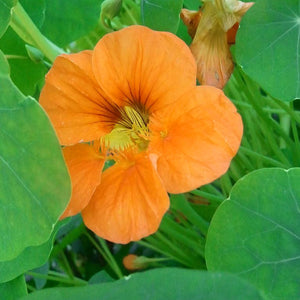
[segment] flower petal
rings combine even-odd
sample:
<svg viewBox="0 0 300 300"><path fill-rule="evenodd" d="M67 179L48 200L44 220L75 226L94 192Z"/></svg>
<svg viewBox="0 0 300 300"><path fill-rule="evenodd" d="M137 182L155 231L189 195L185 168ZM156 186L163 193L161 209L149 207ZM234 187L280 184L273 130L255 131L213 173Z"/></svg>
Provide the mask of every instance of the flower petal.
<svg viewBox="0 0 300 300"><path fill-rule="evenodd" d="M101 106L104 100L98 85L93 76L91 64L91 59L92 51L85 51L75 54L62 55L57 57L51 69L46 76L46 81L40 97L39 101L46 111L58 135L61 144L68 145L95 140L108 131L105 124L99 119L99 116L107 113Z"/></svg>
<svg viewBox="0 0 300 300"><path fill-rule="evenodd" d="M100 183L101 177L101 173L105 160L100 156L98 151L92 145L84 144L76 144L76 145L63 148L63 154L70 174L72 185L72 194L71 199L68 205L61 218L74 215L80 212L89 202L96 188Z"/></svg>
<svg viewBox="0 0 300 300"><path fill-rule="evenodd" d="M245 13L253 4L235 0L226 1L224 0L216 0L212 1L205 1L201 9L197 12L184 9L181 12L181 17L184 23L187 27L189 33L193 39L190 48L197 62L197 80L203 85L211 85L219 88L223 88L230 77L233 70L234 66L229 48L231 44L235 42L235 36L238 28L238 24Z"/></svg>
<svg viewBox="0 0 300 300"><path fill-rule="evenodd" d="M150 129L153 133L154 137L149 146L149 151L157 154L157 170L168 192L173 193L183 193L208 183L216 179L227 171L231 160L236 153L239 147L242 135L243 127L240 115L236 111L235 107L226 97L221 90L207 86L195 87L193 91L175 105L172 111L170 108L153 116L154 120L150 120Z"/></svg>
<svg viewBox="0 0 300 300"><path fill-rule="evenodd" d="M138 240L155 232L158 228L162 218L169 206L169 198L149 158L139 155L135 161L119 161L103 173L101 184L99 185L87 207L82 211L83 220L87 227L101 237L113 242L125 244L129 242Z"/></svg>
<svg viewBox="0 0 300 300"><path fill-rule="evenodd" d="M155 110L177 100L179 96L183 94L195 84L196 76L196 67L194 59L185 43L174 35L166 32L158 32L142 26L131 26L119 31L106 35L99 41L94 50L93 55L93 68L95 76L100 86L106 93L108 99L121 106L128 104L128 102L140 102L150 113Z"/></svg>

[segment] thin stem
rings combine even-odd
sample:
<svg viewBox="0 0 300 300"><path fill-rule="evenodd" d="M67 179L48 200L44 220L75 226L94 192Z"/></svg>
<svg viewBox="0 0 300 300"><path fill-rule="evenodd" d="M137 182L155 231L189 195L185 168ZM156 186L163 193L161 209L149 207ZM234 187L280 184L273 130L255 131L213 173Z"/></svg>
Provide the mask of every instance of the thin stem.
<svg viewBox="0 0 300 300"><path fill-rule="evenodd" d="M286 165L272 158L265 156L250 149L246 148L242 146L240 148L241 153L243 153L254 158L255 159L260 158L263 162L271 165L272 166L276 167L285 168L286 166Z"/></svg>
<svg viewBox="0 0 300 300"><path fill-rule="evenodd" d="M166 235L171 237L177 240L180 245L185 245L188 249L192 249L194 254L195 253L196 253L203 257L204 257L204 238L201 239L201 236L194 231L189 231L189 229L185 228L184 227L180 225L172 219L170 217L166 216L163 221L160 227L160 230L166 233Z"/></svg>
<svg viewBox="0 0 300 300"><path fill-rule="evenodd" d="M200 196L208 200L219 203L219 204L223 202L225 199L225 197L217 196L210 193L205 192L200 190L194 190L190 192L191 194L195 195Z"/></svg>
<svg viewBox="0 0 300 300"><path fill-rule="evenodd" d="M229 194L232 188L232 183L229 177L228 173L226 173L220 178L221 188L222 190L224 195L229 196Z"/></svg>
<svg viewBox="0 0 300 300"><path fill-rule="evenodd" d="M43 52L46 57L52 62L54 61L56 57L64 52L64 51L51 42L43 35L41 33L23 8L19 1L13 9L13 12L10 24L13 29L23 40L37 48Z"/></svg>
<svg viewBox="0 0 300 300"><path fill-rule="evenodd" d="M86 231L85 234L97 250L102 256L109 265L110 267L114 272L118 278L122 278L123 276L123 275L119 267L115 261L105 243L102 242L100 238L98 240L101 245L101 248L95 239L91 236L89 232Z"/></svg>
<svg viewBox="0 0 300 300"><path fill-rule="evenodd" d="M70 244L74 241L79 238L79 236L83 234L86 231L85 226L82 222L80 225L72 230L64 237L60 243L55 245L51 253L51 257L55 257L61 252L65 249L66 246Z"/></svg>
<svg viewBox="0 0 300 300"><path fill-rule="evenodd" d="M174 260L182 264L182 265L189 266L185 260L173 254L168 251L166 251L154 245L153 246L153 242L154 238L153 237L149 237L148 236L147 241L142 241L144 240L137 241L137 245L138 244L149 249L151 249L157 252L169 257ZM153 240L152 241L152 242L149 241Z"/></svg>
<svg viewBox="0 0 300 300"><path fill-rule="evenodd" d="M132 24L137 25L139 24L136 20L134 16L132 14L126 3L125 2L123 6L126 12L126 13L131 21L132 21Z"/></svg>
<svg viewBox="0 0 300 300"><path fill-rule="evenodd" d="M30 271L26 272L26 274L37 278L46 279L46 280L59 282L68 284L73 285L83 286L88 284L89 283L79 278L74 277L73 279L68 279L70 278L65 277L61 274L58 275L58 273L49 271L49 274L53 273L52 274L54 275L47 275L34 272Z"/></svg>
<svg viewBox="0 0 300 300"><path fill-rule="evenodd" d="M184 195L180 194L178 195L171 195L171 199L172 207L179 211L183 213L191 223L198 227L201 232L205 237L208 231L209 223L199 215L197 213L191 206L186 199Z"/></svg>
<svg viewBox="0 0 300 300"><path fill-rule="evenodd" d="M294 154L297 166L299 166L300 160L300 143L298 131L297 126L297 121L296 119L292 117L291 120L291 127L294 140L295 145L294 150ZM293 108L293 103L290 103L290 109L292 112ZM298 124L300 123L299 121Z"/></svg>
<svg viewBox="0 0 300 300"><path fill-rule="evenodd" d="M259 99L262 95L254 95L256 87L254 87L252 82L245 76L242 77L242 73L241 75L240 72L236 72L236 78L241 86L245 86L244 90L248 94L248 99L251 103L258 114L261 118L262 122L259 123L262 129L262 131L267 139L270 146L277 157L285 164L289 166L290 163L284 154L280 150L272 132L271 132L270 128L274 128L279 134L288 144L292 143L291 139L286 134L280 126L272 119L270 117L267 113L265 113L255 99ZM245 85L246 84L253 87L249 90Z"/></svg>
<svg viewBox="0 0 300 300"><path fill-rule="evenodd" d="M71 268L69 263L64 252L63 251L60 253L60 257L61 256L64 268L65 271L71 279L74 279L74 275Z"/></svg>
<svg viewBox="0 0 300 300"><path fill-rule="evenodd" d="M154 237L158 239L158 242L159 246L162 242L166 247L167 245L168 249L172 251L177 258L183 259L184 262L185 260L185 264L192 265L193 265L193 261L190 260L190 257L187 256L175 245L161 233L160 232L156 232ZM147 239L148 241L148 238Z"/></svg>
<svg viewBox="0 0 300 300"><path fill-rule="evenodd" d="M6 59L9 59L7 60L12 59L23 59L21 60L25 59L28 59L28 57L19 55L11 55L7 54L5 55L4 55Z"/></svg>
<svg viewBox="0 0 300 300"><path fill-rule="evenodd" d="M107 245L105 240L99 237L97 237L97 238L105 252L109 259L110 259L111 265L113 265L113 267L117 276L120 278L124 277L121 271L121 270L116 262Z"/></svg>

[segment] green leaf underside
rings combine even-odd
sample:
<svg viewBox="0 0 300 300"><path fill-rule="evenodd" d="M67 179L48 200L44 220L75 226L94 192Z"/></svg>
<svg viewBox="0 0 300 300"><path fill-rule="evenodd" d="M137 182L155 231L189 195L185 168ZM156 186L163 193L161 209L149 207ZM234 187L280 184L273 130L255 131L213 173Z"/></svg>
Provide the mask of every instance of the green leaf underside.
<svg viewBox="0 0 300 300"><path fill-rule="evenodd" d="M0 299L7 300L11 300L20 299L18 298L24 296L27 294L27 290L24 276L23 275L18 277L11 281L4 283L0 283Z"/></svg>
<svg viewBox="0 0 300 300"><path fill-rule="evenodd" d="M0 261L6 261L15 258L27 247L40 245L48 240L55 224L65 207L70 197L70 182L67 170L62 155L60 147L53 129L45 113L34 99L23 96L12 83L9 77L7 62L0 51L0 84L1 88L0 103L0 225Z"/></svg>
<svg viewBox="0 0 300 300"><path fill-rule="evenodd" d="M142 24L151 28L152 29L162 31L168 31L174 33L177 31L179 24L180 16L179 18L180 11L183 5L183 0L163 0L165 1L157 0L141 0L141 8Z"/></svg>
<svg viewBox="0 0 300 300"><path fill-rule="evenodd" d="M291 169L287 171L282 169L273 168L254 171L237 182L233 188L229 200L224 201L213 217L208 234L206 248L206 256L207 266L210 271L225 271L235 273L248 280L267 295L269 299L300 299L300 293L299 277L300 263L300 168Z"/></svg>
<svg viewBox="0 0 300 300"><path fill-rule="evenodd" d="M0 37L3 35L7 28L9 24L11 16L11 10L16 3L18 1L14 0L0 0Z"/></svg>
<svg viewBox="0 0 300 300"><path fill-rule="evenodd" d="M271 0L261 0L256 3L246 14L243 18L237 35L235 56L237 61L242 67L246 74L259 83L264 90L274 97L284 101L291 101L300 97L300 2L296 0L277 1Z"/></svg>
<svg viewBox="0 0 300 300"><path fill-rule="evenodd" d="M48 241L38 246L29 247L23 250L20 255L13 259L9 261L0 262L0 282L6 282L13 279L19 275L24 273L29 270L39 267L44 264L47 260L49 256L52 249L54 239L57 232L68 220L64 220L56 225Z"/></svg>
<svg viewBox="0 0 300 300"><path fill-rule="evenodd" d="M262 299L258 291L252 286L246 282L231 274L219 273L212 273L204 271L191 270L171 268L164 268L147 271L142 273L136 273L118 281L111 283L96 284L77 288L60 288L46 289L42 291L34 293L23 299L33 300L36 299L41 300L48 299L54 300L77 299L83 299L87 300L102 299L108 300L117 299L147 299L164 300L168 299L177 300L187 299L208 300L236 300L243 293L243 299L256 300Z"/></svg>

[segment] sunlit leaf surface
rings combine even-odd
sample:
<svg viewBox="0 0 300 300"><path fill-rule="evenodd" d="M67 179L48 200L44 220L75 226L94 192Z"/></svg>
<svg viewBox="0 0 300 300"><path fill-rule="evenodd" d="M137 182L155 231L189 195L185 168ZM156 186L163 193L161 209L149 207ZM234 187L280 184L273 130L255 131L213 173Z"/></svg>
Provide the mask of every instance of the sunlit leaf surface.
<svg viewBox="0 0 300 300"><path fill-rule="evenodd" d="M179 19L180 21L179 15L183 4L183 0L163 0L165 1L157 0L141 0L141 11L142 21L143 25L147 26L155 30L164 31L168 31L176 33L179 25Z"/></svg>
<svg viewBox="0 0 300 300"><path fill-rule="evenodd" d="M41 0L28 0L21 2L28 13L33 19L43 34L57 45L62 47L88 33L96 27L99 18L101 3L104 0L74 0L70 1L52 0L44 0L44 10L40 8L41 4ZM42 10L43 15L40 14Z"/></svg>
<svg viewBox="0 0 300 300"><path fill-rule="evenodd" d="M233 275L222 273L212 273L201 271L171 268L166 268L162 269L157 269L131 275L113 283L96 284L84 287L76 288L57 288L45 290L30 295L23 299L34 300L48 300L83 299L87 300L102 299L110 300L115 299L144 299L167 300L165 299L180 300L186 299L193 300L234 300L238 299L241 294L243 295L243 300L258 300L262 299L259 293L253 286Z"/></svg>
<svg viewBox="0 0 300 300"><path fill-rule="evenodd" d="M63 211L69 199L70 193L70 181L55 133L45 113L34 99L23 96L10 80L8 72L8 64L0 51L0 84L1 88L0 99L0 219L0 261L11 260L21 253L27 247L40 245L48 240L56 222Z"/></svg>
<svg viewBox="0 0 300 300"><path fill-rule="evenodd" d="M227 271L240 275L265 292L269 299L299 299L300 295L299 275L300 263L300 168L295 168L287 171L282 169L263 169L255 171L244 177L234 187L229 198L220 206L212 220L207 239L206 254L207 266L210 271Z"/></svg>
<svg viewBox="0 0 300 300"><path fill-rule="evenodd" d="M276 1L272 0L261 0L256 3L246 14L243 18L238 31L236 42L236 60L242 67L246 74L259 83L263 89L272 96L283 101L291 101L300 97L300 2L297 0Z"/></svg>

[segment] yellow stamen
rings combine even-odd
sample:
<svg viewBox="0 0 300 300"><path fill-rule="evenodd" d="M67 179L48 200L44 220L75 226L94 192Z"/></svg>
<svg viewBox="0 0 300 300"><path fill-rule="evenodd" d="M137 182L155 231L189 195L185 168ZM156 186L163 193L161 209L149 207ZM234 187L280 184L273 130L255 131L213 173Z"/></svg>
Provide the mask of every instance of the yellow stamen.
<svg viewBox="0 0 300 300"><path fill-rule="evenodd" d="M147 126L147 116L144 112L140 112L139 109L136 109L129 106L126 106L120 109L120 119L115 125L111 132L103 137L102 138L102 142L106 148L109 148L113 150L121 151L130 147L135 146L141 151L146 149L148 145L149 141L149 130Z"/></svg>

